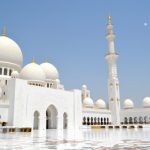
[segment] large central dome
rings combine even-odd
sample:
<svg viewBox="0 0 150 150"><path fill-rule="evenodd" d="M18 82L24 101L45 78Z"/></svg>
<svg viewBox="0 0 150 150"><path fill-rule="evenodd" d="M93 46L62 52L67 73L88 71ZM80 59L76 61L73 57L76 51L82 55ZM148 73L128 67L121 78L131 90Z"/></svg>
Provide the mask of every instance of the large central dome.
<svg viewBox="0 0 150 150"><path fill-rule="evenodd" d="M9 38L5 36L0 36L0 61L6 62L7 63L11 63L17 65L19 67L23 66L22 65L23 60L23 56L20 48L17 44L16 42Z"/></svg>

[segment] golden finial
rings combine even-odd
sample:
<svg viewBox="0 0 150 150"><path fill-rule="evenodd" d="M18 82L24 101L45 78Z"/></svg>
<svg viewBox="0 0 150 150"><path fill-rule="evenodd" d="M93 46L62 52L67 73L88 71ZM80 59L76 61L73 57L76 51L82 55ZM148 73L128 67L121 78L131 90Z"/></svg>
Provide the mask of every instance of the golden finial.
<svg viewBox="0 0 150 150"><path fill-rule="evenodd" d="M111 16L109 14L108 19L109 23L111 20Z"/></svg>
<svg viewBox="0 0 150 150"><path fill-rule="evenodd" d="M46 57L45 62L48 63L48 57Z"/></svg>
<svg viewBox="0 0 150 150"><path fill-rule="evenodd" d="M2 34L2 36L6 36L6 27L3 27Z"/></svg>
<svg viewBox="0 0 150 150"><path fill-rule="evenodd" d="M35 59L33 55L33 57L31 63L35 63Z"/></svg>

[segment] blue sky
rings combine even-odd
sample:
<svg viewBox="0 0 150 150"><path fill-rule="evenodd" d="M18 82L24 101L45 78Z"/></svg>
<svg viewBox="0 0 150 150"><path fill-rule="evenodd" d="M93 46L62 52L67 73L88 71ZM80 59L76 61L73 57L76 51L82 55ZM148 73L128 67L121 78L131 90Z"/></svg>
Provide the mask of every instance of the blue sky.
<svg viewBox="0 0 150 150"><path fill-rule="evenodd" d="M6 25L8 36L15 40L21 47L24 57L24 65L30 62L33 56L35 57L37 63L41 63L48 57L50 63L54 64L59 70L61 82L64 84L66 89L80 88L82 84L87 84L91 92L91 97L95 100L100 97L107 101L107 63L104 57L107 50L107 42L105 38L106 32L107 17L110 13L112 17L112 21L114 25L114 30L116 35L116 39L115 43L116 49L120 56L118 62L118 70L120 85L121 102L126 98L130 98L134 100L136 106L141 106L143 97L150 96L150 18L150 1L146 0L129 0L123 1L117 0L113 1L109 0L31 0L26 0L22 1L18 0L2 0L0 7L0 26L1 30Z"/></svg>

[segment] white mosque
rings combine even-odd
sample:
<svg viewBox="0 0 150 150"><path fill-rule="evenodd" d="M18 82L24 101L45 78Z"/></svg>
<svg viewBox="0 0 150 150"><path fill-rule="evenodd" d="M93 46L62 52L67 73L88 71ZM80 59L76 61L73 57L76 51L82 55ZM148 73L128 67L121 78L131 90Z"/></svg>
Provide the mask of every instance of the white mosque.
<svg viewBox="0 0 150 150"><path fill-rule="evenodd" d="M115 36L113 30L113 26L111 23L111 18L109 15L108 19L107 30L106 38L108 42L108 50L105 57L108 63L108 97L109 105L107 106L105 101L99 98L95 103L90 96L90 91L88 90L86 85L83 85L81 89L65 90L64 85L62 85L59 79L59 73L57 69L51 64L47 61L39 65L34 60L30 63L23 67L22 68L23 61L23 57L22 52L20 48L16 42L6 36L4 32L0 37L0 123L3 125L21 128L24 127L29 127L33 129L43 130L50 129L64 129L77 130L83 128L90 128L93 126L107 126L111 125L132 124L150 124L150 97L145 97L143 101L143 106L140 108L135 108L132 100L128 99L124 100L123 108L120 108L120 101L119 82L117 72L117 62L118 55L115 50L115 46L114 42Z"/></svg>

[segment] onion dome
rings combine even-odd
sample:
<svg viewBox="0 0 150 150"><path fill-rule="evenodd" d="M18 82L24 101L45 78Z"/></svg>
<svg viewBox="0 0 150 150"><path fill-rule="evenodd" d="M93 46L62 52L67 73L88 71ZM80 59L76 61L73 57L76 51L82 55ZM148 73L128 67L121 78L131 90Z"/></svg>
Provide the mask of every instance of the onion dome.
<svg viewBox="0 0 150 150"><path fill-rule="evenodd" d="M48 80L55 80L59 78L59 74L57 69L56 68L56 67L51 64L47 62L40 64L41 67L45 73L47 81Z"/></svg>
<svg viewBox="0 0 150 150"><path fill-rule="evenodd" d="M86 97L83 101L83 106L86 107L93 107L94 104L92 99L90 97Z"/></svg>
<svg viewBox="0 0 150 150"><path fill-rule="evenodd" d="M143 107L146 108L150 108L150 97L145 97L143 100Z"/></svg>
<svg viewBox="0 0 150 150"><path fill-rule="evenodd" d="M127 98L124 102L124 109L130 109L134 107L134 104L132 100L128 99Z"/></svg>
<svg viewBox="0 0 150 150"><path fill-rule="evenodd" d="M82 85L82 90L86 90L87 88L87 86L86 85Z"/></svg>
<svg viewBox="0 0 150 150"><path fill-rule="evenodd" d="M45 74L43 70L40 65L39 65L33 61L33 62L30 63L25 66L24 67L21 71L20 74L20 78L27 80L34 81L45 81L46 77L45 78Z"/></svg>
<svg viewBox="0 0 150 150"><path fill-rule="evenodd" d="M99 99L95 102L95 106L99 109L105 109L106 108L106 104L104 100L100 99Z"/></svg>
<svg viewBox="0 0 150 150"><path fill-rule="evenodd" d="M20 48L16 42L9 38L3 33L1 37L0 35L0 62L7 63L9 64L10 63L13 65L17 66L20 69L22 65L23 60L23 56Z"/></svg>
<svg viewBox="0 0 150 150"><path fill-rule="evenodd" d="M19 76L19 75L18 71L13 71L11 75L12 78L18 78Z"/></svg>
<svg viewBox="0 0 150 150"><path fill-rule="evenodd" d="M60 84L60 80L58 79L54 80L56 81L56 83Z"/></svg>

